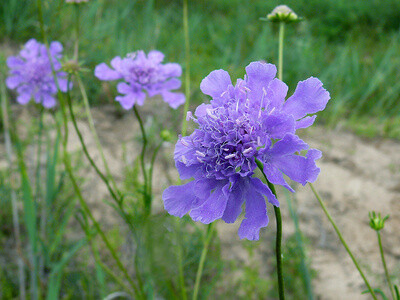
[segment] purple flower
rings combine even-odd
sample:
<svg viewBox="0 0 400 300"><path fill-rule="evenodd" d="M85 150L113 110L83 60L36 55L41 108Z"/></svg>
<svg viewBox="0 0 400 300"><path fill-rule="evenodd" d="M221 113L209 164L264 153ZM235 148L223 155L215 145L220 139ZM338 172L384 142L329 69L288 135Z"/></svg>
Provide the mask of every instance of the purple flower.
<svg viewBox="0 0 400 300"><path fill-rule="evenodd" d="M51 64L53 64L61 91L67 92L67 84L66 73L60 72L61 66L59 61L62 57L62 52L63 48L61 44L55 41L51 43L49 48L51 57L50 61L45 45L38 42L34 39L30 39L24 46L18 56L12 56L7 59L7 64L10 70L10 75L6 81L7 88L16 89L18 95L17 102L21 104L27 104L33 98L36 103L41 103L44 107L49 108L55 106L56 102L54 96L57 92L57 87L55 83Z"/></svg>
<svg viewBox="0 0 400 300"><path fill-rule="evenodd" d="M229 74L222 70L212 71L200 84L202 92L212 97L210 104L202 104L195 110L195 117L188 114L199 126L190 136L180 137L176 145L174 157L178 171L182 180L193 178L194 180L181 186L172 186L166 189L163 194L165 209L172 215L181 217L188 212L193 220L207 224L221 218L227 223L233 223L239 216L245 203L245 217L240 226L238 234L241 239L258 240L260 228L269 224L264 195L272 205L279 206L279 202L266 184L253 175L257 166L256 158L264 164L264 172L271 183L281 185L294 192L284 178L283 174L304 185L308 182L314 182L319 174L319 170L314 161L321 157L321 152L311 148L304 157L298 153L310 147L295 134L296 129L310 126L315 121L315 116L306 116L324 109L329 99L329 93L322 87L322 83L317 78L311 78L299 83L294 94L285 101L287 87L282 81L275 79L276 69L275 65L259 62L252 62L246 69L247 77L238 80L233 86Z"/></svg>
<svg viewBox="0 0 400 300"><path fill-rule="evenodd" d="M176 63L170 63L162 64L164 56L161 52L153 50L149 52L147 56L143 51L139 51L129 54L124 58L116 57L110 61L112 68L108 67L105 63L102 63L95 68L95 76L104 81L118 80L122 79L124 81L117 84L117 89L121 96L117 96L116 99L122 106L126 110L130 109L136 104L143 105L147 93L151 97L158 95L162 95L164 101L168 103L171 107L175 109L185 102L185 96L181 93L174 93L170 91L180 88L181 82L177 77L181 77L182 71L181 66Z"/></svg>

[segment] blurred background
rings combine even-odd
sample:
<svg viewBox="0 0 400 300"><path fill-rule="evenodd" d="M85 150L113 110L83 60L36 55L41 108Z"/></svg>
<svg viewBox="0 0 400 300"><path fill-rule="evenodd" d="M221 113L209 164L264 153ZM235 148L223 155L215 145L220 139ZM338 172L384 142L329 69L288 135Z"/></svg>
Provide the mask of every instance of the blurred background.
<svg viewBox="0 0 400 300"><path fill-rule="evenodd" d="M364 135L371 136L382 135L390 137L400 137L400 79L400 31L400 0L353 0L289 0L284 2L305 20L295 25L287 26L284 56L284 79L292 92L297 82L312 76L320 78L331 93L333 99L321 119L329 125L343 124ZM189 2L189 17L191 56L192 101L196 104L204 100L198 88L201 80L212 70L222 68L229 71L233 78L243 77L245 67L250 61L261 60L277 63L277 29L271 24L258 20L282 2L273 0L194 0ZM92 70L97 63L110 61L112 57L139 50L159 49L166 54L166 60L181 63L184 67L184 42L182 24L182 1L174 0L138 0L91 0L81 8L81 54L85 66ZM31 37L40 39L35 0L3 0L0 4L0 57L14 52ZM72 6L61 0L44 1L45 24L51 24L51 28L47 28L51 40L59 40L66 48L65 54L72 57L74 15ZM93 105L114 101L99 90L97 80L89 74L85 79L90 91L90 99Z"/></svg>
<svg viewBox="0 0 400 300"><path fill-rule="evenodd" d="M283 3L275 0L189 0L190 67L191 71L191 109L210 99L199 90L200 81L213 70L222 68L230 73L232 79L243 77L246 65L256 60L278 63L278 30L277 25L261 21L277 5L286 4L303 18L302 22L286 26L283 79L289 85L289 95L293 92L298 81L314 76L320 78L332 98L325 110L317 115L319 125L303 134L311 146L323 150L324 156L318 163L322 170L317 185L338 223L376 287L385 286L374 232L368 227L368 211L375 209L392 214L385 231L384 241L391 271L399 284L400 166L400 0L288 0ZM185 71L185 45L182 16L182 0L90 0L80 6L80 59L87 71L81 75L87 89L98 133L113 174L126 197L125 202L138 230L143 230L137 202L141 194L140 172L137 157L141 141L137 121L131 113L125 113L114 99L116 94L115 83L103 84L93 76L94 67L98 64L140 49L147 51L157 49L165 53L165 61L180 63ZM173 143L162 149L155 170L153 231L143 239L144 249L154 248L156 260L148 267L145 253L138 253L135 243L118 215L112 212L107 201L109 195L83 157L78 138L71 133L69 145L84 194L91 208L129 269L130 274L135 274L133 256L141 258L143 277L150 283L146 290L163 299L178 299L180 295L175 249L181 242L185 276L184 281L189 296L192 291L204 238L205 227L184 217L182 227L177 226L176 219L165 214L160 194L178 176L172 161ZM41 166L48 177L43 185L55 192L50 202L47 238L40 241L40 256L42 267L39 281L46 293L65 299L103 299L121 286L107 271L107 264L112 271L118 272L110 256L97 236L89 239L91 227L85 223L70 182L56 153L54 126L47 124L46 151L42 153L54 163ZM296 194L290 196L279 189L284 221L284 246L285 272L288 299L339 299L370 299L360 295L364 285L309 190L295 185ZM271 214L270 226L261 232L260 242L238 241L237 232L238 222L232 226L218 222L218 231L224 233L213 240L205 266L201 294L202 299L277 299L273 247L275 230ZM18 180L18 168L8 169L5 159L3 137L0 138L0 299L14 299L18 298L17 257L26 259L29 246L21 208L22 250L14 243L10 196L13 190L20 199L23 192ZM41 39L35 0L0 0L0 71L7 76L6 58L17 53L29 38ZM44 17L49 40L59 40L64 46L64 56L73 58L75 7L62 0L42 0ZM23 106L12 105L13 111L30 172L30 178L35 178L35 158L39 123L38 112L33 105ZM151 150L161 128L171 128L180 131L182 109L175 111L159 106L155 114L156 99L150 99L140 110L144 112ZM90 152L99 160L95 143L83 115L82 103L76 101L79 123ZM13 91L7 91L10 100L15 104ZM30 266L25 262L27 275ZM73 96L79 95L75 88Z"/></svg>

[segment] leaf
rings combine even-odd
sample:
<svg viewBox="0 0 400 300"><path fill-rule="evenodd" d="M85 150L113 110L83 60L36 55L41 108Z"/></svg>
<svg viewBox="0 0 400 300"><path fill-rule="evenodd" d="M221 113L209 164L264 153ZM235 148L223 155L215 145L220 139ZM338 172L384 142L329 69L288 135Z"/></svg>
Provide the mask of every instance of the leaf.
<svg viewBox="0 0 400 300"><path fill-rule="evenodd" d="M382 291L378 288L372 290L374 291L374 292L381 295L383 300L389 300ZM371 292L368 290L366 290L361 293L363 294L367 294Z"/></svg>

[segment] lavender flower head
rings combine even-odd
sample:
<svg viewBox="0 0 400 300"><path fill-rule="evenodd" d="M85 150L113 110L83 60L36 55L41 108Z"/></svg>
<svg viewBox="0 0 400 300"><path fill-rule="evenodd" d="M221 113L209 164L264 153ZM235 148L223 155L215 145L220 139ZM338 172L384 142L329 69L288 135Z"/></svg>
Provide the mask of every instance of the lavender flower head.
<svg viewBox="0 0 400 300"><path fill-rule="evenodd" d="M60 71L62 65L59 61L62 57L62 52L63 48L61 44L55 41L51 43L49 49L51 58L51 62L45 45L38 42L34 39L30 39L24 46L18 56L10 56L7 60L7 64L10 70L10 75L6 80L6 84L9 89L16 89L18 94L17 98L17 102L21 104L27 104L33 98L36 103L40 103L46 108L55 107L56 101L54 96L57 92L57 88L52 71L52 64L57 77L58 83L61 91L67 92L67 84L66 73Z"/></svg>
<svg viewBox="0 0 400 300"><path fill-rule="evenodd" d="M253 175L257 166L256 159L263 163L263 171L271 183L283 186L294 192L283 176L284 173L291 179L304 185L315 181L320 171L314 161L321 157L321 151L314 149L309 149L305 157L298 154L310 147L295 134L297 129L311 126L316 116L306 116L324 109L330 97L318 79L312 77L299 83L293 95L285 101L288 88L283 82L275 78L276 66L260 62L254 62L246 67L246 77L238 80L233 86L229 74L223 70L212 71L199 85L203 93L212 97L210 104L202 104L195 111L195 117L189 113L188 117L198 124L198 128L190 136L180 137L176 145L174 157L178 171L182 180L195 179L181 186L171 186L164 191L163 198L165 209L172 215L181 217L189 212L192 219L207 224L221 218L227 223L234 223L242 211L242 206L245 202L246 213L238 232L240 239L258 240L260 228L267 226L268 220L264 195L272 205L279 206L279 202L266 184Z"/></svg>
<svg viewBox="0 0 400 300"><path fill-rule="evenodd" d="M112 68L108 67L105 63L102 63L95 68L95 76L104 81L119 80L123 80L123 82L118 83L117 88L118 92L122 95L116 97L116 101L120 102L123 108L127 110L131 109L136 104L143 105L147 93L151 97L157 95L161 95L170 106L175 109L185 102L185 96L181 93L175 93L170 91L180 88L181 82L177 77L181 77L182 71L181 66L176 63L170 63L162 64L164 56L161 52L153 50L149 52L147 56L143 51L139 51L129 54L124 58L116 57L110 61Z"/></svg>

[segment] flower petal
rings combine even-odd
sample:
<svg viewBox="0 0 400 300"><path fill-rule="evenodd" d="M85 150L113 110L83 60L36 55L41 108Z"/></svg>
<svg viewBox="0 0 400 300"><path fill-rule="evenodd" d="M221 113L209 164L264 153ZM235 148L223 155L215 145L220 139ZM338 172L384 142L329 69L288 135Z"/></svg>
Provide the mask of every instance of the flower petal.
<svg viewBox="0 0 400 300"><path fill-rule="evenodd" d="M179 64L175 63L168 63L164 64L162 69L166 76L171 77L180 77L182 74L182 68Z"/></svg>
<svg viewBox="0 0 400 300"><path fill-rule="evenodd" d="M17 76L11 76L6 79L6 86L10 89L15 89L19 84L23 82L24 79L20 76L16 75Z"/></svg>
<svg viewBox="0 0 400 300"><path fill-rule="evenodd" d="M267 197L268 201L273 205L279 207L279 202L276 197L272 192L268 186L269 185L264 184L259 178L253 177L251 179L250 177L250 182L253 188L255 188L257 192Z"/></svg>
<svg viewBox="0 0 400 300"><path fill-rule="evenodd" d="M105 63L100 63L102 64L97 65L95 69L95 76L99 79L105 81L117 80L122 78L122 75L116 71L107 66Z"/></svg>
<svg viewBox="0 0 400 300"><path fill-rule="evenodd" d="M275 109L280 110L285 101L285 98L287 94L288 88L288 86L282 81L276 78L269 83L266 96L269 101L268 110L268 112L275 108Z"/></svg>
<svg viewBox="0 0 400 300"><path fill-rule="evenodd" d="M185 103L185 96L181 93L175 93L167 91L164 91L162 94L164 101L168 103L169 104L171 108L175 109L179 107L181 105Z"/></svg>
<svg viewBox="0 0 400 300"><path fill-rule="evenodd" d="M153 50L148 53L148 59L152 60L153 63L157 64L161 63L164 59L164 54L162 52L155 50Z"/></svg>
<svg viewBox="0 0 400 300"><path fill-rule="evenodd" d="M234 223L242 211L242 205L245 199L244 200L244 195L241 187L240 180L238 183L234 184L232 188L229 193L228 201L223 215L222 218L226 223Z"/></svg>
<svg viewBox="0 0 400 300"><path fill-rule="evenodd" d="M314 122L317 116L315 115L313 116L307 116L300 120L296 122L296 129L306 128L312 125Z"/></svg>
<svg viewBox="0 0 400 300"><path fill-rule="evenodd" d="M266 162L265 164L264 162L264 166L263 170L269 181L273 184L281 185L288 189L289 191L294 192L294 191L288 184L285 180L281 171L271 163L270 162Z"/></svg>
<svg viewBox="0 0 400 300"><path fill-rule="evenodd" d="M322 87L322 82L317 78L311 77L304 81L299 82L295 91L293 95L284 103L283 108L283 112L293 115L294 119L297 120L304 117L308 114L312 114L322 110L326 107L326 105L330 98L329 92Z"/></svg>
<svg viewBox="0 0 400 300"><path fill-rule="evenodd" d="M282 139L275 143L271 150L270 149L269 154L273 157L280 157L292 154L299 151L308 149L309 147L308 145L297 136L289 133L285 135Z"/></svg>
<svg viewBox="0 0 400 300"><path fill-rule="evenodd" d="M242 222L239 228L238 233L240 239L257 240L259 239L259 232L262 227L266 227L268 224L268 217L266 208L266 204L263 196L257 191L249 185L246 192L246 209L245 218Z"/></svg>
<svg viewBox="0 0 400 300"><path fill-rule="evenodd" d="M258 101L260 101L269 84L274 78L276 74L276 69L275 65L258 61L260 62L253 62L249 64L246 68L247 80L247 86L250 90L249 94L249 98Z"/></svg>
<svg viewBox="0 0 400 300"><path fill-rule="evenodd" d="M231 79L229 75L229 73L224 70L220 69L221 70L216 70L211 72L208 76L203 79L200 85L200 88L203 93L217 99L221 97L222 94L227 90L228 86L232 84Z"/></svg>
<svg viewBox="0 0 400 300"><path fill-rule="evenodd" d="M209 224L217 219L219 219L223 216L225 209L227 205L228 197L223 190L229 189L229 183L224 186L219 185L211 194L208 198L199 208L193 209L190 213L191 218L195 221L199 221L205 224Z"/></svg>
<svg viewBox="0 0 400 300"><path fill-rule="evenodd" d="M168 213L174 216L182 217L192 209L193 203L197 202L197 198L193 190L196 181L192 181L188 183L180 186L171 186L163 192L162 198L164 202L164 206Z"/></svg>
<svg viewBox="0 0 400 300"><path fill-rule="evenodd" d="M275 166L277 167L291 179L304 185L309 182L313 182L316 180L320 170L316 165L315 160L319 159L322 155L320 151L315 149L310 149L305 157L297 155L290 155L283 157L279 158L277 157L274 162Z"/></svg>
<svg viewBox="0 0 400 300"><path fill-rule="evenodd" d="M285 134L290 133L294 134L295 132L295 121L291 115L289 115L282 113L275 113L277 114L272 114L267 116L263 121L263 125L270 137L275 139L279 139L284 138Z"/></svg>

